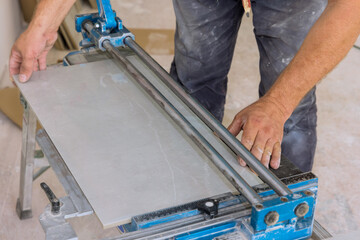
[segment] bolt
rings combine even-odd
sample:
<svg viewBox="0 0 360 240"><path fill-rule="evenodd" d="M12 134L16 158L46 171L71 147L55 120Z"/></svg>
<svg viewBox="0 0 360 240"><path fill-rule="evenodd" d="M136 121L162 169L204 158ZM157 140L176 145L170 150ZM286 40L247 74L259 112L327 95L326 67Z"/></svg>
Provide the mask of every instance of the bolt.
<svg viewBox="0 0 360 240"><path fill-rule="evenodd" d="M305 216L309 211L309 205L306 203L302 203L298 205L295 210L295 215L300 218Z"/></svg>
<svg viewBox="0 0 360 240"><path fill-rule="evenodd" d="M312 196L313 194L313 192L309 190L307 190L303 192L308 196Z"/></svg>
<svg viewBox="0 0 360 240"><path fill-rule="evenodd" d="M95 28L99 28L100 27L99 23L95 23Z"/></svg>
<svg viewBox="0 0 360 240"><path fill-rule="evenodd" d="M205 203L205 206L208 207L213 207L214 205L214 203L210 201L209 201Z"/></svg>
<svg viewBox="0 0 360 240"><path fill-rule="evenodd" d="M260 210L263 209L263 205L261 204L257 204L255 205L256 209Z"/></svg>
<svg viewBox="0 0 360 240"><path fill-rule="evenodd" d="M288 202L288 199L286 197L282 197L279 199L283 202Z"/></svg>
<svg viewBox="0 0 360 240"><path fill-rule="evenodd" d="M279 214L275 211L272 211L270 212L266 215L264 220L267 225L270 226L274 225L278 222L279 218Z"/></svg>

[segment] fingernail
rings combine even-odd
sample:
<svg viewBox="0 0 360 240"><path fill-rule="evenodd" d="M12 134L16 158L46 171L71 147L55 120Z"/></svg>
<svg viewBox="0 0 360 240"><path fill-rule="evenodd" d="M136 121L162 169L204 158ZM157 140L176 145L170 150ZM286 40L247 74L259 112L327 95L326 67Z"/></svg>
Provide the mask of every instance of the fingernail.
<svg viewBox="0 0 360 240"><path fill-rule="evenodd" d="M27 80L26 75L22 74L20 74L19 77L19 81L21 82L25 82Z"/></svg>
<svg viewBox="0 0 360 240"><path fill-rule="evenodd" d="M246 166L246 165L245 161L241 160L240 161L240 165L244 167Z"/></svg>

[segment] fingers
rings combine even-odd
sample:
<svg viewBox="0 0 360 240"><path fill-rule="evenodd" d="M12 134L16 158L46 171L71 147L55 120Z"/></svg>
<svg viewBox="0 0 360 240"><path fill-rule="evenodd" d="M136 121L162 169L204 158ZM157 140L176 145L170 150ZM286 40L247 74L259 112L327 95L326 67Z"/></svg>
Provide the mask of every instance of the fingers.
<svg viewBox="0 0 360 240"><path fill-rule="evenodd" d="M10 57L9 62L9 66L10 74L13 75L19 74L19 82L24 82L28 81L34 71L42 70L46 70L46 56L56 40L57 36L56 32L52 34L39 34L38 32L32 31L28 29L22 34L19 37L14 44L12 48Z"/></svg>
<svg viewBox="0 0 360 240"><path fill-rule="evenodd" d="M232 135L237 136L240 132L242 130L243 124L244 124L241 116L239 112L238 116L237 114L230 125L229 124L228 130Z"/></svg>
<svg viewBox="0 0 360 240"><path fill-rule="evenodd" d="M274 142L270 140L268 140L264 148L264 151L262 157L260 159L263 165L267 167L267 168L269 167L270 159L272 154Z"/></svg>
<svg viewBox="0 0 360 240"><path fill-rule="evenodd" d="M252 154L256 153L257 155L261 154L260 152L262 151L263 147L260 142L256 145L253 147L257 134L257 130L256 128L248 127L247 124L244 124L243 130L243 134L241 138L241 143L250 151L254 150L253 151ZM241 166L246 166L246 164L244 160L240 158L239 157L239 162Z"/></svg>
<svg viewBox="0 0 360 240"><path fill-rule="evenodd" d="M280 142L276 142L274 145L273 149L272 154L270 165L271 167L275 169L279 168L280 164L281 152L281 144Z"/></svg>
<svg viewBox="0 0 360 240"><path fill-rule="evenodd" d="M40 57L38 60L38 66L40 71L46 70L47 65L46 64L46 54L41 56Z"/></svg>
<svg viewBox="0 0 360 240"><path fill-rule="evenodd" d="M268 149L270 148L266 147L269 141L268 140L269 137L260 130L257 134L256 137L254 144L251 150L251 152L257 159L261 161L263 156L268 155L269 153ZM266 162L263 162L266 167ZM271 150L270 153L271 155ZM272 148L271 149L272 151Z"/></svg>
<svg viewBox="0 0 360 240"><path fill-rule="evenodd" d="M251 152L265 167L269 168L269 164L273 169L278 169L280 165L281 157L281 145L280 141L276 141L272 139L268 139L265 145L264 142L264 138L258 134L256 138L255 142L251 148ZM245 162L241 159L240 165L241 164L242 164L246 166Z"/></svg>
<svg viewBox="0 0 360 240"><path fill-rule="evenodd" d="M232 135L237 136L240 132L242 129L244 123L243 122L240 113L238 114L237 114L230 125L229 124L228 130ZM242 142L242 143L249 151L251 147L253 142L254 141L252 141L248 139L244 139ZM238 160L241 166L245 167L246 165L245 161L243 161L240 157Z"/></svg>
<svg viewBox="0 0 360 240"><path fill-rule="evenodd" d="M282 137L274 138L274 132L270 130L263 130L257 131L258 128L253 126L252 124L244 124L241 128L240 125L236 125L236 120L235 119L229 127L231 133L243 131L243 134L241 139L241 143L266 167L269 168L269 164L272 168L276 169L280 166L281 146L281 140L277 140ZM246 162L241 158L238 159L240 165L244 167L246 166ZM239 120L237 123L240 123Z"/></svg>
<svg viewBox="0 0 360 240"><path fill-rule="evenodd" d="M39 69L39 65L38 60L35 60L33 63L33 72L40 70Z"/></svg>
<svg viewBox="0 0 360 240"><path fill-rule="evenodd" d="M19 74L19 81L22 82L26 82L30 77L33 71L34 67L34 63L33 59L29 58L23 58L21 54L17 51L13 49L11 52L9 63L9 68L11 77L13 75ZM36 65L37 67L37 62Z"/></svg>
<svg viewBox="0 0 360 240"><path fill-rule="evenodd" d="M9 69L11 77L13 75L19 74L20 70L20 66L21 66L22 59L21 55L14 50L12 50L11 53L9 63Z"/></svg>
<svg viewBox="0 0 360 240"><path fill-rule="evenodd" d="M275 169L279 168L280 164L281 148L281 144L284 124L286 120L283 114L277 106L270 102L261 99L247 107L237 114L233 121L228 128L231 133L236 136L242 131L241 143L267 168L271 167ZM247 166L244 160L239 158L239 162L241 166Z"/></svg>
<svg viewBox="0 0 360 240"><path fill-rule="evenodd" d="M250 147L251 151L251 152L265 167L269 168L269 163L272 168L276 169L278 168L280 164L281 150L281 146L280 141L277 141L272 138L267 138L269 137L260 133L262 132L258 132L255 139L254 144ZM249 149L247 145L246 147Z"/></svg>
<svg viewBox="0 0 360 240"><path fill-rule="evenodd" d="M277 141L274 141L276 140L269 138L271 139L268 139L264 149L264 152L261 158L261 160L262 164L268 168L269 166L270 160L273 153L274 145L275 145Z"/></svg>
<svg viewBox="0 0 360 240"><path fill-rule="evenodd" d="M20 82L24 82L28 81L31 76L33 71L35 68L35 61L37 67L37 60L33 58L24 58L22 63L21 63L19 76L19 80Z"/></svg>

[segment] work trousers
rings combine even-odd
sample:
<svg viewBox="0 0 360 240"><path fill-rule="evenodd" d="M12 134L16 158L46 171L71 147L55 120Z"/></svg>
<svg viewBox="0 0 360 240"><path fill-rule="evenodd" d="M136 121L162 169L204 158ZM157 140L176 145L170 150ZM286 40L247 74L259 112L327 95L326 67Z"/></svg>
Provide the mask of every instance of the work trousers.
<svg viewBox="0 0 360 240"><path fill-rule="evenodd" d="M184 88L219 120L222 121L227 87L227 77L230 67L238 32L244 12L241 1L233 0L173 0L176 19L175 48L175 55L170 72L173 78L181 84ZM260 55L259 65L260 71L259 97L263 96L267 92L283 70L289 63L297 52L311 27L320 16L327 4L327 0L254 0L252 5L254 32ZM282 146L282 153L303 171L310 171L312 168L317 139L316 131L317 113L315 90L315 86L302 100L285 124Z"/></svg>

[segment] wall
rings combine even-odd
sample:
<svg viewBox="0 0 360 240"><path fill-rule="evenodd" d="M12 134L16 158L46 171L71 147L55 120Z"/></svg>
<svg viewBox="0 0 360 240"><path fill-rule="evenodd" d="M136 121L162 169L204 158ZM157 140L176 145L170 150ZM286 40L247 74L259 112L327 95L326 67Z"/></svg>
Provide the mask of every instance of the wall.
<svg viewBox="0 0 360 240"><path fill-rule="evenodd" d="M7 84L9 82L8 77L9 79L8 70L8 61L10 52L12 45L18 36L21 32L22 28L22 15L20 9L18 0L1 0L0 15L0 21L2 24L1 28L0 41L0 87Z"/></svg>

